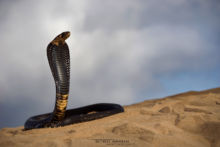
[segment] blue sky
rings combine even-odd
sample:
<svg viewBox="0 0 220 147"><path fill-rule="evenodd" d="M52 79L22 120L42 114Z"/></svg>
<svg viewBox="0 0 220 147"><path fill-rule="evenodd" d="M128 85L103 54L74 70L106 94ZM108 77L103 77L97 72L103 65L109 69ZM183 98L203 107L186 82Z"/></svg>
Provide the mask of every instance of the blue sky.
<svg viewBox="0 0 220 147"><path fill-rule="evenodd" d="M28 0L14 1L1 0L0 3L0 41L1 45L0 64L0 127L10 127L21 126L29 116L53 111L55 96L55 88L53 79L49 67L46 55L46 48L48 44L55 36L64 31L71 31L71 36L67 41L70 49L71 63L71 82L68 109L72 108L100 102L111 102L126 105L154 98L159 98L178 93L193 90L202 90L219 87L220 80L220 70L219 66L220 60L220 53L219 49L220 43L220 2L216 0L209 1L205 0L135 0L106 1L98 0L80 0L54 1L50 0L46 1L41 0L37 1Z"/></svg>

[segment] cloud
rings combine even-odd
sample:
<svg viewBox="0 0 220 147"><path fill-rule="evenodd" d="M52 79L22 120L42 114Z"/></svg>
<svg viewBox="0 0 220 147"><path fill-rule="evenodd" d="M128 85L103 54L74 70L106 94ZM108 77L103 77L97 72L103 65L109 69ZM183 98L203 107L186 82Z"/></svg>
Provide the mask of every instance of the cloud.
<svg viewBox="0 0 220 147"><path fill-rule="evenodd" d="M220 60L218 48L219 44L219 29L220 23L218 18L220 5L218 1L214 1L210 2L202 0L186 1L188 0L173 1L169 0L153 1L154 0L141 1L123 0L119 2L111 1L102 1L98 0L92 1L31 1L26 0L17 2L1 1L0 10L0 20L1 18L0 33L1 46L0 63L1 70L0 75L0 103L5 114L0 114L3 119L10 125L22 125L21 122L25 120L27 116L52 111L55 99L55 91L54 82L49 67L46 55L46 48L48 43L58 34L67 30L71 31L71 36L67 41L70 47L71 59L71 84L70 91L69 108L77 107L98 102L111 102L120 103L124 105L140 101L148 97L155 97L159 94L167 95L160 80L165 75L185 71L198 71L212 68L216 68ZM15 117L19 117L20 122L15 122L7 116ZM5 126L6 123L0 123L0 126Z"/></svg>

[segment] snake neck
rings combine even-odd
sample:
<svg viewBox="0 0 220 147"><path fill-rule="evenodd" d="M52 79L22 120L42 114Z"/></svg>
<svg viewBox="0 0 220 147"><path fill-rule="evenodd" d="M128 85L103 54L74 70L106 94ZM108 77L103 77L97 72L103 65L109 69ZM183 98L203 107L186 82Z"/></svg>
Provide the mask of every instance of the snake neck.
<svg viewBox="0 0 220 147"><path fill-rule="evenodd" d="M65 113L68 101L68 94L64 94L56 93L56 102L54 112L53 120L55 121L59 121L63 120L64 116L65 118Z"/></svg>
<svg viewBox="0 0 220 147"><path fill-rule="evenodd" d="M54 38L48 46L47 49L47 54L50 67L55 81L56 89L56 101L55 106L52 117L52 122L62 121L64 119L67 105L67 102L69 90L70 67L70 65L69 58L70 60L69 54L69 50L68 46L65 41L70 35L70 32L63 32Z"/></svg>

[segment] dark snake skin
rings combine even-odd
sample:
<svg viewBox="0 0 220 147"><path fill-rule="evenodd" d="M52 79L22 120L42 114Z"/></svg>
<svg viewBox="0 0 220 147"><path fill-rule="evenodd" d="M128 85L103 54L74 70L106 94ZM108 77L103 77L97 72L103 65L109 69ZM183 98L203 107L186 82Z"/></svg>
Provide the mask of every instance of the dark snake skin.
<svg viewBox="0 0 220 147"><path fill-rule="evenodd" d="M105 103L95 104L79 108L67 110L66 109L68 101L70 77L70 61L69 50L68 46L65 41L70 35L70 32L64 32L59 35L48 45L47 50L47 55L51 71L55 81L56 89L56 101L54 111L50 113L44 114L39 115L31 117L26 121L24 126L24 130L27 130L39 128L56 127L68 125L97 119L112 115L117 113L124 112L123 107L117 104Z"/></svg>

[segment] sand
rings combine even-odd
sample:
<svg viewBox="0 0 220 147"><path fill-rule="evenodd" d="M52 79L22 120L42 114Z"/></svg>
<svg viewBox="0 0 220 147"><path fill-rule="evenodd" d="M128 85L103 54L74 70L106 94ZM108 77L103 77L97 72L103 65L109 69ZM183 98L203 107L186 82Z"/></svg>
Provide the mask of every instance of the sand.
<svg viewBox="0 0 220 147"><path fill-rule="evenodd" d="M23 127L13 128L4 128L0 130L0 147L42 147L46 146L51 147L107 147L116 146L120 147L124 146L137 147L211 147L220 147L220 88L216 88L214 89L198 92L193 91L171 96L161 99L151 100L147 100L143 102L128 106L124 106L126 112L101 119L88 122L71 125L64 127L54 128L38 129L27 131L23 131Z"/></svg>

